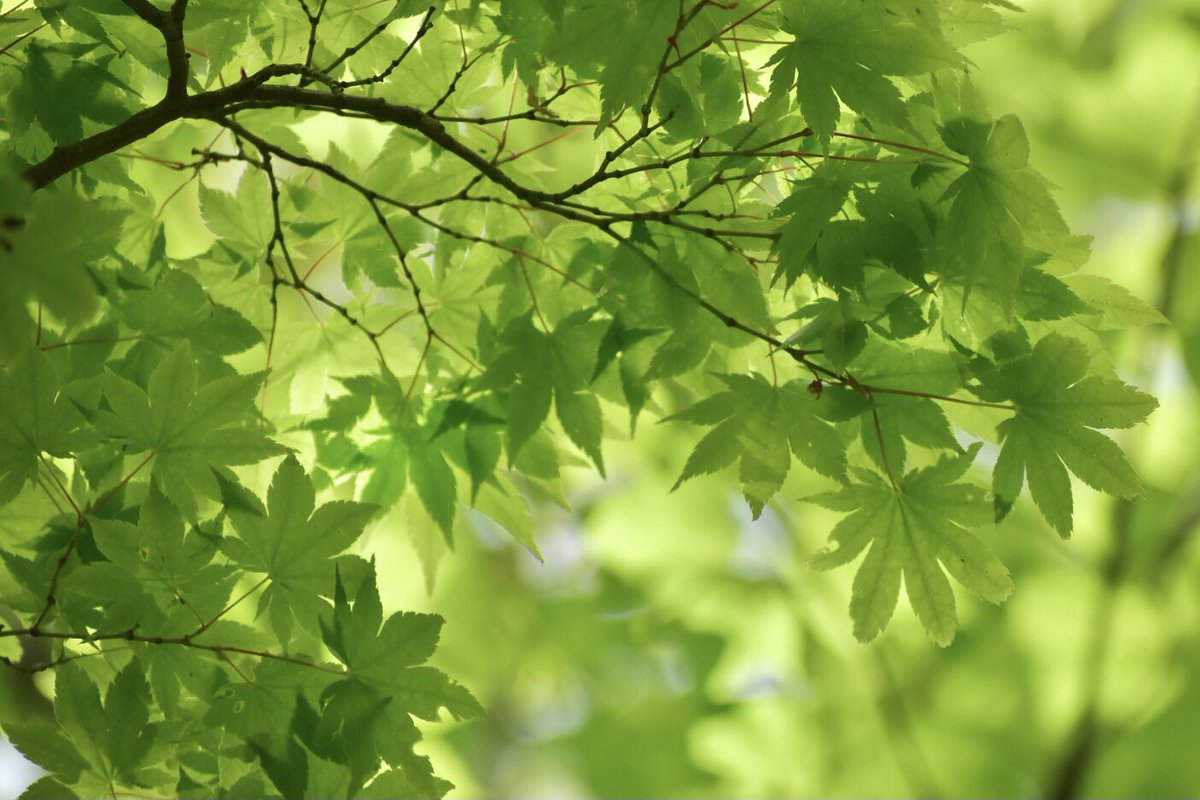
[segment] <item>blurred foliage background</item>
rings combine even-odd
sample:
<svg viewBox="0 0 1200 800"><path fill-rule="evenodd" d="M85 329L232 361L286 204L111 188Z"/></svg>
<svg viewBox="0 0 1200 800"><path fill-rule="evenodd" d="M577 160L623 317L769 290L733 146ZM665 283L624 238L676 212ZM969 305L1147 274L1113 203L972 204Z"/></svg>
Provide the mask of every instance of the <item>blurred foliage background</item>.
<svg viewBox="0 0 1200 800"><path fill-rule="evenodd" d="M1012 33L967 49L994 112L1021 115L1034 141L1034 163L1061 188L1058 196L1075 230L1095 236L1091 271L1120 283L1165 312L1174 324L1104 335L1123 378L1155 393L1163 404L1150 421L1121 440L1147 481L1147 496L1129 504L1075 486L1080 523L1073 541L1061 542L1027 501L991 538L1017 583L1016 595L1000 610L969 600L959 637L948 651L931 644L907 611L870 647L853 642L846 613L851 573L813 573L804 565L832 525L823 511L799 502L806 487L795 486L754 524L740 498L719 476L668 492L694 434L684 426L644 424L602 483L584 471L569 492L573 513L547 506L540 524L544 566L485 528L443 563L430 599L408 553L397 553L396 569L409 569L413 586L395 588L394 601L429 605L449 618L441 665L476 691L491 715L430 745L463 797L888 796L1200 797L1200 550L1195 543L1200 514L1200 233L1200 3L1190 0L1027 0Z"/></svg>
<svg viewBox="0 0 1200 800"><path fill-rule="evenodd" d="M1131 504L1100 496L1077 483L1076 538L1062 543L1027 501L990 538L1018 584L1015 596L999 610L965 597L959 638L948 651L931 644L907 610L869 647L853 642L846 610L852 572L814 573L804 563L824 541L834 517L800 502L806 487L791 483L761 519L754 523L738 493L718 475L668 492L694 440L694 431L644 419L635 440L612 452L606 483L584 468L564 490L570 512L547 499L538 519L542 564L481 516L464 524L455 553L427 574L411 545L429 559L441 540L374 539L386 606L438 611L449 619L437 664L472 689L490 712L482 723L429 726L426 750L457 787L451 797L850 797L875 796L1196 797L1200 789L1200 549L1194 544L1200 517L1200 233L1200 3L1196 0L1026 0L1013 33L967 49L994 112L1020 114L1034 142L1034 165L1060 186L1059 199L1075 230L1096 236L1090 271L1118 282L1161 309L1174 324L1104 336L1124 379L1154 392L1162 403L1148 425L1124 433L1121 443L1147 481L1147 495ZM400 528L420 508L395 511ZM558 158L570 162L569 140Z"/></svg>

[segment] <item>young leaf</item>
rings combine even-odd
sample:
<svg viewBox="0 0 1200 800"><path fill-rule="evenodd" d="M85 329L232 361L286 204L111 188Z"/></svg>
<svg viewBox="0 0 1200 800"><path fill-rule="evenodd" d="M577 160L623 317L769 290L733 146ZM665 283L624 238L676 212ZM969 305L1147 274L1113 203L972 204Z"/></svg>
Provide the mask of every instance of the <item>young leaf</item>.
<svg viewBox="0 0 1200 800"><path fill-rule="evenodd" d="M1064 538L1071 534L1073 519L1073 502L1068 470L1093 488L1120 497L1134 497L1142 491L1141 481L1116 444L1095 429L1132 427L1146 418L1157 406L1157 400L1117 380L1085 375L1089 358L1083 343L1056 333L1042 338L1032 350L985 375L986 397L1012 400L1017 412L999 425L1003 446L993 476L997 520L1006 516L1027 478L1033 499L1048 521Z"/></svg>
<svg viewBox="0 0 1200 800"><path fill-rule="evenodd" d="M830 533L831 546L815 554L810 562L815 569L827 569L850 563L865 550L869 550L856 575L850 608L856 638L866 643L884 630L893 613L901 582L921 624L932 639L942 647L951 644L957 627L956 603L946 572L975 595L997 604L1004 602L1014 589L1008 571L967 527L980 525L991 519L983 489L960 481L979 448L977 444L963 455L941 460L937 465L909 472L893 487L877 473L862 473L861 481L836 492L812 497L810 501L840 511L852 511Z"/></svg>
<svg viewBox="0 0 1200 800"><path fill-rule="evenodd" d="M312 481L293 456L288 456L279 467L269 489L265 513L233 509L229 513L240 538L225 537L221 543L222 549L234 561L250 571L264 573L272 582L267 602L280 614L272 617L281 642L286 644L289 621L293 618L315 632L316 620L325 606L319 596L332 593L332 558L347 549L357 540L377 507L362 503L335 501L316 507Z"/></svg>
<svg viewBox="0 0 1200 800"><path fill-rule="evenodd" d="M102 414L99 420L109 435L124 440L130 453L150 451L154 460L152 473L163 492L188 518L196 518L199 496L219 500L220 493L212 467L251 464L284 451L249 423L250 412L263 378L263 373L219 378L200 385L189 343L185 340L154 369L150 376L148 391L111 370L106 376L104 393L113 412Z"/></svg>
<svg viewBox="0 0 1200 800"><path fill-rule="evenodd" d="M790 469L792 453L809 467L830 478L843 481L846 476L845 446L833 428L815 416L815 401L798 380L779 387L773 386L761 376L720 375L727 391L716 394L669 418L707 425L716 425L694 449L676 483L675 488L691 477L718 470L738 459L743 491L755 517L759 516L765 503L777 492Z"/></svg>
<svg viewBox="0 0 1200 800"><path fill-rule="evenodd" d="M76 434L83 420L63 392L57 371L48 357L38 350L29 350L0 374L0 417L5 421L0 427L0 506L14 498L27 482L36 478L39 458L43 453L58 457L67 456L76 441Z"/></svg>
<svg viewBox="0 0 1200 800"><path fill-rule="evenodd" d="M771 80L772 92L784 91L795 81L796 95L806 121L827 145L841 116L839 106L841 102L865 117L893 124L904 124L904 108L899 90L887 76L918 74L961 64L962 58L942 40L938 31L917 27L890 12L882 1L856 2L849 0L789 0L783 4L784 30L796 39L776 52L771 61L776 64Z"/></svg>

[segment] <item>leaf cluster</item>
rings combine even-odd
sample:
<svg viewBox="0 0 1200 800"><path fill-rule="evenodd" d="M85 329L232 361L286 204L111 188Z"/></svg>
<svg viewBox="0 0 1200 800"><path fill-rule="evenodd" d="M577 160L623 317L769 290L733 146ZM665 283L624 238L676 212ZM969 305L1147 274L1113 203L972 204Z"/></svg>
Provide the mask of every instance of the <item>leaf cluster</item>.
<svg viewBox="0 0 1200 800"><path fill-rule="evenodd" d="M756 517L801 496L838 513L827 548L812 559L821 570L860 560L849 602L855 636L866 642L884 631L903 587L919 621L940 646L953 640L958 618L950 576L979 598L1002 603L1014 584L986 541L1024 492L1063 537L1073 531L1072 478L1119 498L1139 494L1141 482L1107 431L1140 424L1156 402L1112 373L1096 330L1163 321L1124 289L1081 273L1088 241L1070 234L1015 116L993 117L971 83L964 46L1005 30L1004 3L957 0L796 0L621 3L568 0L359 3L303 0L86 0L18 6L2 14L20 57L0 68L4 113L0 187L0 507L1 529L4 668L56 673L54 722L0 725L20 749L50 772L28 796L442 796L449 786L416 751L419 720L479 715L470 692L431 666L442 620L432 615L384 611L364 535L411 535L431 585L440 559L486 516L539 558L533 519L540 503L567 504L570 470L617 471L605 448L648 416L704 427L676 483L728 470ZM332 117L351 133L321 139Z"/></svg>

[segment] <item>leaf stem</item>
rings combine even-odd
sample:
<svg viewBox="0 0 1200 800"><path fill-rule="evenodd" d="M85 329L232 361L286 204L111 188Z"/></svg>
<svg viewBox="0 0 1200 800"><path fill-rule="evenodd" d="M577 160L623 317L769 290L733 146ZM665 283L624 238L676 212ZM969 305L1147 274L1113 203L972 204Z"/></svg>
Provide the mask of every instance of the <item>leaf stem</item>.
<svg viewBox="0 0 1200 800"><path fill-rule="evenodd" d="M891 394L916 397L971 406L996 409L1008 411L1016 411L1016 407L1012 404L994 403L933 393L863 384L858 384L865 390L871 393Z"/></svg>
<svg viewBox="0 0 1200 800"><path fill-rule="evenodd" d="M86 632L72 632L46 631L33 626L28 628L0 630L0 638L25 636L36 638L95 642L123 640L145 644L178 646L208 651L218 655L232 653L244 655L302 666L341 676L347 673L343 669L283 654L232 645L211 644L196 642L191 634L175 637L154 636L139 634L133 629L120 632L100 634L90 634Z"/></svg>
<svg viewBox="0 0 1200 800"><path fill-rule="evenodd" d="M879 144L883 146L901 149L924 154L955 163L966 168L970 168L970 162L945 153L918 146L886 139L872 137L836 131L833 135L837 137Z"/></svg>
<svg viewBox="0 0 1200 800"><path fill-rule="evenodd" d="M98 510L103 506L150 462L158 454L152 451L116 484L98 500L94 503L88 511L89 514L93 513Z"/></svg>
<svg viewBox="0 0 1200 800"><path fill-rule="evenodd" d="M216 622L260 588L270 579L270 575L265 575L256 584L226 606L218 613L213 617L207 621L202 621L201 625L189 635L192 639L205 632Z"/></svg>
<svg viewBox="0 0 1200 800"><path fill-rule="evenodd" d="M873 402L871 405L871 412L875 431L880 451L881 460L890 484L894 492L900 492L889 460L880 420L876 406Z"/></svg>
<svg viewBox="0 0 1200 800"><path fill-rule="evenodd" d="M47 345L40 346L39 349L45 352L63 348L85 345L103 345L114 344L131 341L137 341L144 338L144 334L133 334L125 336L104 338L88 338L65 341Z"/></svg>

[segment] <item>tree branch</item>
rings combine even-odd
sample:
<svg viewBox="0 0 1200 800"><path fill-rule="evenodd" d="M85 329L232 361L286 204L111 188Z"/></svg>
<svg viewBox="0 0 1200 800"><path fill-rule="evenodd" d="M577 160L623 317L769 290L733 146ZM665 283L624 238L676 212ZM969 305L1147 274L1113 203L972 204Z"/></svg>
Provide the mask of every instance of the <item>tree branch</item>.
<svg viewBox="0 0 1200 800"><path fill-rule="evenodd" d="M29 637L37 639L49 639L74 640L91 643L104 641L121 640L158 645L173 645L208 651L220 655L232 653L288 663L318 670L342 677L347 671L329 665L287 655L237 646L195 642L193 634L175 637L151 636L136 633L134 629L120 632L103 634L91 634L84 632L69 632L47 631L31 627L23 629L0 629L0 638L9 637Z"/></svg>

